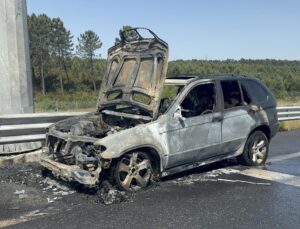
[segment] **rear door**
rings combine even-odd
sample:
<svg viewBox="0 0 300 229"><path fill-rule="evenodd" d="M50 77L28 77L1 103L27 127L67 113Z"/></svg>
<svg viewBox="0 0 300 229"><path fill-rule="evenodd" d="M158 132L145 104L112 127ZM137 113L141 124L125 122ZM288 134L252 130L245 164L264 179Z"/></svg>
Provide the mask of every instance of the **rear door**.
<svg viewBox="0 0 300 229"><path fill-rule="evenodd" d="M236 152L240 148L247 138L251 130L255 124L255 118L250 114L249 105L246 101L243 100L240 84L238 80L224 80L220 82L223 94L223 105L224 111L223 111L222 134L222 145L221 149L223 153L227 154Z"/></svg>

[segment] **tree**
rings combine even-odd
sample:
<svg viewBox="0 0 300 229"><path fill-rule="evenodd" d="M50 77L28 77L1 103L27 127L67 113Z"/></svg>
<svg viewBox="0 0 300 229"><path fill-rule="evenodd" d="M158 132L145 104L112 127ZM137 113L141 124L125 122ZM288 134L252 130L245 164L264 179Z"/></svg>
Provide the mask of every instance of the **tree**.
<svg viewBox="0 0 300 229"><path fill-rule="evenodd" d="M72 57L72 37L70 31L65 28L63 22L58 18L50 18L44 14L39 15L31 14L28 18L28 24L30 44L30 54L32 66L33 82L35 93L35 98L37 98L40 90L44 96L47 92L47 97L41 96L44 101L48 96L57 100L61 99L68 100L69 98L74 99L73 95L79 93L81 98L81 93L88 95L93 94L91 98L95 99L95 94L92 92L97 90L97 86L105 72L106 61L95 54L102 44L98 36L92 31L87 31L78 38L79 43L77 47L76 46L78 55ZM262 80L270 89L277 98L287 99L298 102L300 97L300 61L276 60L272 59L256 60L247 59L235 60L230 59L224 60L197 60L199 59L185 60L180 59L178 60L170 61L168 65L168 75L193 74L201 76L211 74L238 74L255 76ZM123 30L127 40L135 40L137 35L130 25L125 25L120 30L120 34ZM116 43L120 42L120 38L116 38ZM57 96L57 92L65 97Z"/></svg>
<svg viewBox="0 0 300 229"><path fill-rule="evenodd" d="M96 56L95 52L96 50L101 48L102 44L102 43L99 37L94 31L88 30L81 34L79 38L78 39L78 44L76 47L78 55L87 60L88 69L89 69L90 76L92 79L94 91L95 92L97 91L95 75L94 63Z"/></svg>
<svg viewBox="0 0 300 229"><path fill-rule="evenodd" d="M45 14L37 15L33 14L28 17L28 26L30 45L30 54L31 60L33 67L34 76L35 74L35 70L38 69L40 73L42 92L44 96L46 92L45 81L45 69L49 60L50 56L51 36L51 19Z"/></svg>
<svg viewBox="0 0 300 229"><path fill-rule="evenodd" d="M63 22L59 19L61 18L53 18L52 21L52 35L51 39L52 55L58 64L58 66L62 67L65 73L67 79L69 79L67 65L67 61L71 56L73 48L72 38L73 38L70 31L65 28ZM60 85L61 91L61 95L64 96L64 86L63 81L62 74L59 73Z"/></svg>
<svg viewBox="0 0 300 229"><path fill-rule="evenodd" d="M115 40L115 44L117 44L121 42L120 37L121 37L121 33L124 32L124 34L127 40L135 40L137 37L137 33L133 30L129 30L133 28L133 27L129 25L126 25L122 27L119 31L119 37L116 37ZM127 31L128 30L130 31Z"/></svg>

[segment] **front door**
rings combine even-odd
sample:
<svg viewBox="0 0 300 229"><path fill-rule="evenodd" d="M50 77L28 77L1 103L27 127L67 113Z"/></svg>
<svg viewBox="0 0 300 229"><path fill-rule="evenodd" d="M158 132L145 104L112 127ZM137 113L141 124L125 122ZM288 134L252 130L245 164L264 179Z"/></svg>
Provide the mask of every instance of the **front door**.
<svg viewBox="0 0 300 229"><path fill-rule="evenodd" d="M221 141L221 112L216 111L216 84L211 82L209 83L204 83L193 87L183 100L180 105L182 115L182 119L177 121L180 123L179 135L180 147L177 152L170 152L168 164L168 168L180 165L198 161L212 157L218 154Z"/></svg>

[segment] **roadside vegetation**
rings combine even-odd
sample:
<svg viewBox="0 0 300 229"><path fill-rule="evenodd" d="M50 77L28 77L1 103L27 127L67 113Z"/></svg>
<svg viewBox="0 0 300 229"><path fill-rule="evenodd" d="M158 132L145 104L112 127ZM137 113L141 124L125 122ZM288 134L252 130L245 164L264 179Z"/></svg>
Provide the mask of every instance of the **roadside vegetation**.
<svg viewBox="0 0 300 229"><path fill-rule="evenodd" d="M300 129L300 120L292 120L290 121L281 121L280 123L279 130L282 131L288 131L298 129Z"/></svg>
<svg viewBox="0 0 300 229"><path fill-rule="evenodd" d="M71 31L66 28L60 18L51 18L44 14L38 15L33 14L28 17L28 24L30 43L30 52L32 67L35 109L36 112L73 111L90 111L95 110L98 93L102 78L105 72L106 60L101 57L100 52L106 52L106 50L101 50L102 44L100 36L91 30L83 31L77 39L78 44L74 47ZM192 74L201 76L219 74L235 74L255 76L261 79L271 90L277 99L279 105L293 105L300 104L300 61L276 60L271 59L259 60L242 59L238 60L175 60L169 62L168 75ZM120 31L131 27L129 26L124 26ZM118 43L120 41L117 36L114 42Z"/></svg>

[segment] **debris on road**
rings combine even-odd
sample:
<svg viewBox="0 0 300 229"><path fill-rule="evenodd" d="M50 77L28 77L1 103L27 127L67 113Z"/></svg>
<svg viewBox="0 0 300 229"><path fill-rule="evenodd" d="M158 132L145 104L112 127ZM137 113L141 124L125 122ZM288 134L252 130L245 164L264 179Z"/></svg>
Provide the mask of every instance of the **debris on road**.
<svg viewBox="0 0 300 229"><path fill-rule="evenodd" d="M19 197L19 199L24 199L29 197L28 194L20 194Z"/></svg>
<svg viewBox="0 0 300 229"><path fill-rule="evenodd" d="M124 192L118 190L107 181L100 184L99 187L94 189L83 186L75 182L75 183L66 182L55 177L50 173L43 173L43 177L41 174L41 167L36 163L30 163L28 164L0 167L0 183L5 183L22 187L14 190L14 195L18 195L18 199L28 199L29 202L33 198L37 198L44 200L46 204L51 204L58 200L59 200L75 193L81 195L82 198L91 200L92 203L97 203L110 204L119 203L133 199L133 194ZM30 194L26 193L27 187L34 187L37 191L40 190L38 198L35 194Z"/></svg>
<svg viewBox="0 0 300 229"><path fill-rule="evenodd" d="M105 205L109 205L115 203L120 203L129 199L130 199L131 196L132 198L133 192L129 198L130 193L127 193L123 191L120 191L116 189L107 181L103 181L97 193L97 195L99 199L99 201L105 204Z"/></svg>
<svg viewBox="0 0 300 229"><path fill-rule="evenodd" d="M222 175L237 174L243 174L243 170L242 169L238 167L233 167L235 168L223 168L217 169L202 173L191 174L187 176L180 177L171 181L173 183L181 185L189 185L194 184L198 182L224 182L239 183L243 183L256 185L260 185L271 186L271 183L267 182L253 182L245 180L235 179L231 179L217 178Z"/></svg>
<svg viewBox="0 0 300 229"><path fill-rule="evenodd" d="M181 177L171 181L173 183L175 183L181 185L186 185L193 184L197 182L210 181L216 181L216 179L211 179L214 178L215 178L221 175L235 174L241 172L237 169L227 168L220 168L222 169L218 169L203 173L199 174L191 174L187 176Z"/></svg>
<svg viewBox="0 0 300 229"><path fill-rule="evenodd" d="M66 192L70 190L68 187L62 184L61 184L57 181L48 177L47 177L40 182L41 185L45 185L46 187L42 189L45 190L52 189L53 191L57 191L58 189L62 190Z"/></svg>
<svg viewBox="0 0 300 229"><path fill-rule="evenodd" d="M47 202L49 203L53 203L54 202L54 198L52 201L48 196L47 198Z"/></svg>
<svg viewBox="0 0 300 229"><path fill-rule="evenodd" d="M18 195L19 194L24 194L25 192L25 190L19 190L21 191L16 190L16 191L13 193Z"/></svg>

